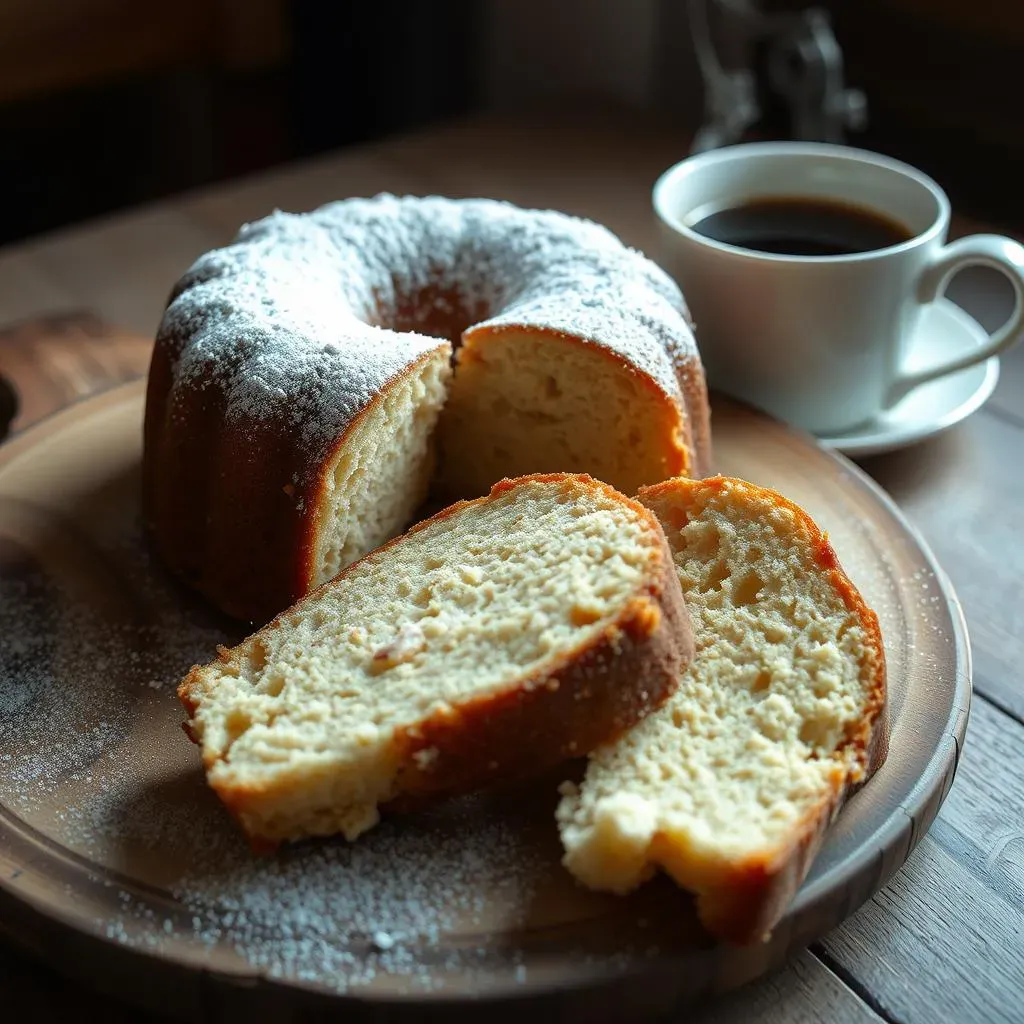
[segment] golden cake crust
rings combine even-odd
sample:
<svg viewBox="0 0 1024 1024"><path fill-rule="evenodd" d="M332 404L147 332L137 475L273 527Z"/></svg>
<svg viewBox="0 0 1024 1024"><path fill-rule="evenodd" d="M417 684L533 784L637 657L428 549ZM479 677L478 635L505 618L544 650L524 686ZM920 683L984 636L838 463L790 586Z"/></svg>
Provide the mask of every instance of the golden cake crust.
<svg viewBox="0 0 1024 1024"><path fill-rule="evenodd" d="M454 504L359 561L383 562L412 536L445 521L457 522L474 507L536 484L569 489L577 501L585 502L588 494L611 496L644 523L657 550L645 583L598 632L548 658L539 671L520 672L493 693L469 695L396 730L388 743L395 776L386 805L396 810L492 784L539 775L569 757L584 754L599 743L611 740L667 699L694 651L689 621L664 534L649 509L582 474L539 474L497 483L487 497ZM276 833L265 824L296 798L296 781L250 783L218 775L223 753L203 745L203 760L211 785L257 849L269 849L293 835ZM194 667L177 689L189 717L186 730L197 743L203 740L195 721L221 674L235 675L249 659L254 642L280 630L359 570L357 561L233 650L221 648L213 664Z"/></svg>

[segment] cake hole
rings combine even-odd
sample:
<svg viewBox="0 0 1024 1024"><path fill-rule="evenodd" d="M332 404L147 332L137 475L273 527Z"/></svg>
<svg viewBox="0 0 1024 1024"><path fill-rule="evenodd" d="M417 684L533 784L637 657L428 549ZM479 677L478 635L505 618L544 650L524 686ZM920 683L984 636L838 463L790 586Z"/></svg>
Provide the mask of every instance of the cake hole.
<svg viewBox="0 0 1024 1024"><path fill-rule="evenodd" d="M602 613L599 608L592 606L577 604L570 609L570 620L573 626L577 627L581 627L595 623L602 617Z"/></svg>
<svg viewBox="0 0 1024 1024"><path fill-rule="evenodd" d="M764 588L764 581L757 573L751 571L744 575L740 581L735 585L732 596L735 604L739 606L748 606L756 603L758 594Z"/></svg>
<svg viewBox="0 0 1024 1024"><path fill-rule="evenodd" d="M766 670L760 670L754 680L751 688L753 692L762 692L766 690L770 687L772 680L772 674Z"/></svg>
<svg viewBox="0 0 1024 1024"><path fill-rule="evenodd" d="M262 681L259 688L261 692L273 697L279 696L285 685L285 676L280 672L270 672Z"/></svg>
<svg viewBox="0 0 1024 1024"><path fill-rule="evenodd" d="M828 737L829 729L827 723L815 716L804 721L799 732L799 737L802 742L813 749L817 749L828 745Z"/></svg>
<svg viewBox="0 0 1024 1024"><path fill-rule="evenodd" d="M562 390L556 379L553 375L547 375L545 381L545 396L551 399L559 399L562 395Z"/></svg>
<svg viewBox="0 0 1024 1024"><path fill-rule="evenodd" d="M727 563L723 558L714 562L710 567L706 575L704 589L708 592L719 587L724 581L730 577L730 571Z"/></svg>
<svg viewBox="0 0 1024 1024"><path fill-rule="evenodd" d="M703 562L709 562L717 556L722 544L722 539L719 533L714 527L707 523L693 522L688 516L686 510L671 508L669 512L669 520L674 528L687 530L686 541L687 556Z"/></svg>
<svg viewBox="0 0 1024 1024"><path fill-rule="evenodd" d="M227 734L227 744L228 750L236 742L238 738L252 726L252 720L250 716L243 711L235 709L228 714L225 720L225 730Z"/></svg>
<svg viewBox="0 0 1024 1024"><path fill-rule="evenodd" d="M251 643L247 659L247 667L250 674L255 676L262 672L266 665L268 657L268 650L264 641L256 637Z"/></svg>

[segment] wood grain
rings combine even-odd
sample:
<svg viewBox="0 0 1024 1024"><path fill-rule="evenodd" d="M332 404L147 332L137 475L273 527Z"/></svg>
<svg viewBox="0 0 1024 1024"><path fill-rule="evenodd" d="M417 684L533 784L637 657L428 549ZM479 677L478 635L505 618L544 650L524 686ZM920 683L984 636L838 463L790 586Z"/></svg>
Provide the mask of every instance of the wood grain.
<svg viewBox="0 0 1024 1024"><path fill-rule="evenodd" d="M828 962L839 966L873 994L889 1020L1021 1022L1024 991L1024 727L999 710L979 701L975 706L957 780L934 827L893 882L820 945Z"/></svg>
<svg viewBox="0 0 1024 1024"><path fill-rule="evenodd" d="M971 743L966 745L958 784L952 792L944 814L931 837L941 847L963 865L995 895L1024 915L1024 727L999 710L983 702L978 702L973 715ZM1018 968L1024 971L1024 932L1017 927Z"/></svg>
<svg viewBox="0 0 1024 1024"><path fill-rule="evenodd" d="M0 440L8 430L17 431L74 402L125 381L134 379L146 373L152 345L148 338L112 328L91 314L75 313L26 322L3 330L0 336Z"/></svg>
<svg viewBox="0 0 1024 1024"><path fill-rule="evenodd" d="M975 657L975 689L1024 720L1024 688L1020 680L1020 666L1024 661L1024 604L1021 600L1021 582L1024 577L1024 548L1019 539L1024 513L1024 475L1010 468L1019 465L1024 436L1022 425L983 411L944 435L910 448L864 461L862 465L890 494L921 530L955 585L965 609Z"/></svg>
<svg viewBox="0 0 1024 1024"><path fill-rule="evenodd" d="M880 1024L884 1020L818 959L808 951L794 956L785 969L767 977L740 991L720 998L714 1005L703 1007L691 1015L676 1017L680 1024L685 1020L690 1024L735 1024L755 1021L759 1024L821 1024L825 1019L831 1024Z"/></svg>

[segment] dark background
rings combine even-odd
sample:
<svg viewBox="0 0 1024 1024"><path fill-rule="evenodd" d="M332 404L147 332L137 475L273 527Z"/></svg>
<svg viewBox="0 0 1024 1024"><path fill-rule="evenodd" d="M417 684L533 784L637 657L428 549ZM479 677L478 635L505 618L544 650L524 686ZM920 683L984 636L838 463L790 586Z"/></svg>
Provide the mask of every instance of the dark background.
<svg viewBox="0 0 1024 1024"><path fill-rule="evenodd" d="M0 185L7 200L0 215L0 243L274 164L495 105L482 73L500 59L505 35L486 30L496 8L506 20L522 11L523 36L550 34L555 41L540 60L557 61L558 46L571 47L591 9L643 10L661 24L679 26L683 0L604 0L593 8L577 3L486 0L237 0L3 0L0 11ZM1018 183L1024 170L1024 125L1016 68L1024 51L1024 4L1003 0L830 0L829 7L846 57L847 82L867 91L870 129L847 140L908 159L939 177L961 210L1009 227L1024 225L1024 211ZM644 107L664 107L692 127L701 109L690 69L686 94L617 95L612 87L604 97ZM657 61L678 65L692 60L684 31L659 34ZM529 86L552 70L536 63L518 67L524 103L536 103L544 91ZM763 8L801 6L786 0L764 0ZM579 92L593 91L596 75L581 83ZM783 136L786 127L775 122L768 131ZM512 75L503 102L517 86Z"/></svg>

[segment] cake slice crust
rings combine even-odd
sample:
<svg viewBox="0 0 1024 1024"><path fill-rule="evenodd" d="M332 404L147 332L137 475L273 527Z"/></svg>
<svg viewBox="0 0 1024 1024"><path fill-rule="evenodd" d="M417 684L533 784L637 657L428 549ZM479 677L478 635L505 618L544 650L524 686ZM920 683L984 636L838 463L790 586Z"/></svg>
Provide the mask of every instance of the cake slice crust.
<svg viewBox="0 0 1024 1024"><path fill-rule="evenodd" d="M568 869L589 887L627 893L660 868L697 895L701 921L718 937L744 944L764 937L783 914L807 872L828 827L852 791L882 762L886 739L884 654L877 619L844 573L825 536L802 510L776 493L739 480L720 477L701 481L674 480L640 490L640 499L655 512L667 532L693 625L697 653L668 702L616 741L593 751L582 786L566 786L557 814Z"/></svg>
<svg viewBox="0 0 1024 1024"><path fill-rule="evenodd" d="M376 823L381 805L414 802L537 774L615 737L667 698L693 652L689 623L664 533L650 510L584 475L554 474L500 482L488 496L452 506L355 563L214 663L193 668L178 690L189 714L187 729L201 747L208 781L257 847L337 831L352 839Z"/></svg>

